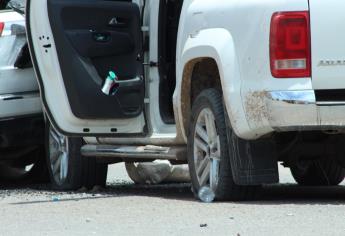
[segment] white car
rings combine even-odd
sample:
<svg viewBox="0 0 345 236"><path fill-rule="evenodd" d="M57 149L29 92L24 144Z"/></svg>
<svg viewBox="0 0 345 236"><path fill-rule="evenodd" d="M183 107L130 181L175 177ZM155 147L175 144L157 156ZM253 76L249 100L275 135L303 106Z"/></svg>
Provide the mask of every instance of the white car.
<svg viewBox="0 0 345 236"><path fill-rule="evenodd" d="M188 162L195 195L204 186L211 188L218 199L240 200L253 198L261 185L279 182L277 162L283 161L286 167L290 167L297 182L306 185L338 185L344 178L345 82L344 78L345 70L345 33L341 30L345 23L344 2L337 0L324 1L320 0L253 0L243 1L227 0L207 1L203 0L167 1L148 0L144 1L76 1L48 0L40 1L28 0L27 9L29 44L50 128L50 171L55 185L62 189L72 189L85 185L104 184L107 164L122 161L128 162L149 161L160 159L169 160L174 163Z"/></svg>
<svg viewBox="0 0 345 236"><path fill-rule="evenodd" d="M0 131L0 155L1 177L22 177L29 174L33 174L37 177L43 174L45 165L44 156L44 123L38 85L35 76L31 61L26 39L25 24L25 20L23 16L9 8L8 1L0 1ZM26 167L35 164L28 172Z"/></svg>

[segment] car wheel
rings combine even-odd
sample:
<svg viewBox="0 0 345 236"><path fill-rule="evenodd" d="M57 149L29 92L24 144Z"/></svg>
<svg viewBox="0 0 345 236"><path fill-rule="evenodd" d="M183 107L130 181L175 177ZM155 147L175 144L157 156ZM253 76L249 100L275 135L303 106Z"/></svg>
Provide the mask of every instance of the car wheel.
<svg viewBox="0 0 345 236"><path fill-rule="evenodd" d="M54 189L61 190L76 190L82 187L91 188L95 186L105 186L106 182L108 166L105 164L100 164L96 162L96 158L82 156L80 150L83 144L83 139L81 138L68 137L60 133L49 124L48 123L46 130L46 138L47 160L50 179Z"/></svg>
<svg viewBox="0 0 345 236"><path fill-rule="evenodd" d="M22 167L25 174L24 177L26 181L34 183L45 183L49 182L48 171L45 159L45 150L43 144L42 147L37 148L37 149L30 154L33 157L34 161L31 165Z"/></svg>
<svg viewBox="0 0 345 236"><path fill-rule="evenodd" d="M19 183L47 183L49 180L47 166L45 160L45 150L43 145L38 147L30 147L25 151L21 153L17 153L15 152L11 154L15 156L18 155L21 157L19 159L14 161L8 162L4 162L0 167L0 178L5 181ZM9 155L8 151L6 154Z"/></svg>
<svg viewBox="0 0 345 236"><path fill-rule="evenodd" d="M345 176L345 169L341 166L332 158L322 158L315 160L300 160L290 167L291 172L295 180L299 185L308 186L336 186L340 184L344 180Z"/></svg>
<svg viewBox="0 0 345 236"><path fill-rule="evenodd" d="M229 155L236 150L228 145L227 132L222 94L218 91L214 89L209 89L204 91L198 96L193 105L192 111L191 124L188 139L188 161L193 191L196 197L200 189L204 186L210 187L215 194L217 200L230 200L237 201L253 199L256 195L258 188L257 186L242 186L236 185L233 179Z"/></svg>

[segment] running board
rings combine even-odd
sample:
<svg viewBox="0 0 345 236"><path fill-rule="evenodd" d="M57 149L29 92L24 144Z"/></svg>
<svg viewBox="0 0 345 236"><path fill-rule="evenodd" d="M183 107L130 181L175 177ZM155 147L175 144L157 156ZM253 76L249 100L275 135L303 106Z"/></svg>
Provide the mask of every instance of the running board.
<svg viewBox="0 0 345 236"><path fill-rule="evenodd" d="M84 145L81 149L81 155L88 157L95 157L100 160L110 162L115 160L113 159L121 159L124 161L131 160L129 161L136 160L148 161L157 160L187 161L187 152L186 147L182 146L174 147L145 146L124 146L102 145Z"/></svg>

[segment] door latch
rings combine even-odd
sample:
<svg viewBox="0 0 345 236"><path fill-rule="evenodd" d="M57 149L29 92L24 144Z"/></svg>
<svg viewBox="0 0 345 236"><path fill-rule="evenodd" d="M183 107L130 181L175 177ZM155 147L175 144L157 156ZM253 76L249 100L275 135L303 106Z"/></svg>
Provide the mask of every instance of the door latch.
<svg viewBox="0 0 345 236"><path fill-rule="evenodd" d="M158 67L160 65L158 64L160 63L151 61L147 63L143 63L144 66L154 67Z"/></svg>

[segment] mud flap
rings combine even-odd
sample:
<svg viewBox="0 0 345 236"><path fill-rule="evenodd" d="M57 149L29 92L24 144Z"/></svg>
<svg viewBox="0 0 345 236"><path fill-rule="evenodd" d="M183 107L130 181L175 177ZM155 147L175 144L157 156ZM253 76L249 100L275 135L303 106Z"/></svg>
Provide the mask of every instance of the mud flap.
<svg viewBox="0 0 345 236"><path fill-rule="evenodd" d="M238 185L246 186L278 183L279 181L278 164L275 145L273 141L266 139L254 141L249 141L238 138L234 132L233 133L227 114L226 117L227 132L229 148L229 156L234 182Z"/></svg>

